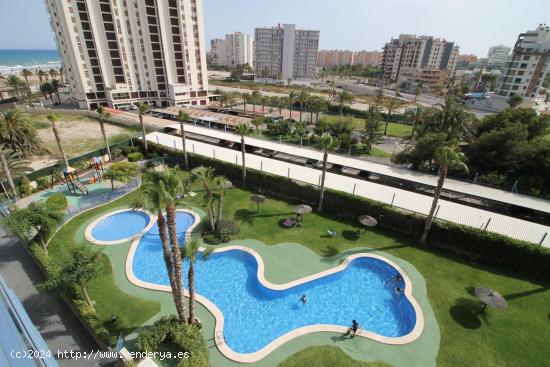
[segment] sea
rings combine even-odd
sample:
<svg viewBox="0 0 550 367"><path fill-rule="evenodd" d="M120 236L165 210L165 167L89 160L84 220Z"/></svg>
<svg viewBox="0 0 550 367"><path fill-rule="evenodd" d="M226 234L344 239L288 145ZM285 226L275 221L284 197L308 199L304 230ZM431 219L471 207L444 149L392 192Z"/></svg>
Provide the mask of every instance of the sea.
<svg viewBox="0 0 550 367"><path fill-rule="evenodd" d="M61 60L57 50L20 50L0 49L0 73L4 74L7 73L15 73L25 69L36 70L40 69L47 70L61 67Z"/></svg>

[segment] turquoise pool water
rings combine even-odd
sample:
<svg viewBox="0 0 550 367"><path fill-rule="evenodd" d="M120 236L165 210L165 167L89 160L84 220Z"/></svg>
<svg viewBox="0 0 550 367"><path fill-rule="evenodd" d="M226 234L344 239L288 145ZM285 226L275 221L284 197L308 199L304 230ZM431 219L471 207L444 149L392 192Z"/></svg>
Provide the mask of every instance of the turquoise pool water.
<svg viewBox="0 0 550 367"><path fill-rule="evenodd" d="M115 241L120 240L134 236L146 228L150 221L149 215L143 212L130 210L110 215L99 222L92 228L92 237L100 241Z"/></svg>
<svg viewBox="0 0 550 367"><path fill-rule="evenodd" d="M392 280L398 272L386 262L372 258L359 258L352 261L345 270L284 291L275 291L260 284L257 278L258 263L252 255L239 249L211 254L205 261L199 256L195 271L196 291L214 303L224 315L224 338L229 347L239 353L254 353L284 334L304 326L322 324L349 326L352 319L356 319L363 329L387 337L399 337L407 334L414 328L416 317L413 307L404 294L396 292L395 287L405 288L402 281L396 282ZM169 285L158 234L158 227L154 226L140 241L133 260L133 272L138 279L154 284ZM177 221L181 244L184 240L185 229L193 224L194 218L191 214L178 212ZM304 305L300 300L302 294L307 294L308 302ZM185 261L183 274L187 274L188 265Z"/></svg>

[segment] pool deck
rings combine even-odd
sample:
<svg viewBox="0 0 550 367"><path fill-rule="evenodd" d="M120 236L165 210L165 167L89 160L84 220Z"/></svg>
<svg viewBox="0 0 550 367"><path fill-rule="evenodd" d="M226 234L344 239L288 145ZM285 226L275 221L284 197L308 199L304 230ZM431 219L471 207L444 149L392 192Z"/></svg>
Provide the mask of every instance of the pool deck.
<svg viewBox="0 0 550 367"><path fill-rule="evenodd" d="M297 337L280 345L263 358L253 363L254 366L267 367L276 366L293 354L309 346L330 345L337 346L354 359L367 362L379 360L390 364L395 367L436 366L436 359L440 343L440 332L432 309L427 298L427 292L425 280L411 264L384 252L364 247L350 249L331 257L322 257L306 247L296 243L280 243L272 246L256 240L249 239L235 241L215 247L241 246L249 248L260 255L264 263L264 278L272 284L285 284L338 267L346 258L361 253L365 253L380 256L396 264L411 281L413 295L422 310L424 325L421 335L415 340L407 344L395 345L383 343L371 339L344 337L341 332L318 331ZM168 292L143 288L131 282L126 273L126 264L133 240L113 246L97 246L110 258L116 285L127 294L144 299L159 302L162 310L143 325L150 325L163 316L176 314L172 296ZM243 364L226 358L217 347L216 320L213 314L204 306L197 302L196 311L203 324L202 332L209 349L210 362L212 366L242 366ZM121 207L102 212L83 224L76 235L84 240L84 231L93 221L109 212L128 207ZM126 336L128 350L132 349L136 340L137 331ZM201 216L205 214L200 208L190 208ZM200 225L194 231L200 233Z"/></svg>

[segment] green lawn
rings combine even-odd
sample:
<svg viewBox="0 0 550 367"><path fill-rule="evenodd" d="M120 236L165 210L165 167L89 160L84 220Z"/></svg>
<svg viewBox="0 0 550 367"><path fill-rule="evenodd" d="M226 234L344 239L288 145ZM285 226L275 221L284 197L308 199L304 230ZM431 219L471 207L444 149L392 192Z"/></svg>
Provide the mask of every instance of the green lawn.
<svg viewBox="0 0 550 367"><path fill-rule="evenodd" d="M256 213L255 205L250 200L251 193L234 187L226 192L224 203L224 218L239 221L241 229L238 239L252 238L272 245L282 242L297 242L324 256L332 256L343 250L364 246L381 250L411 263L425 278L428 289L428 296L440 329L441 339L438 366L450 367L459 366L545 366L548 362L547 342L550 338L550 284L524 278L512 272L481 265L473 265L460 256L421 246L414 240L382 231L369 231L357 241L350 239L349 234L358 228L355 221L342 221L333 215L313 213L305 216L303 227L289 230L282 229L279 224L281 220L292 215L294 203L270 198L260 206L260 212ZM115 286L110 269L107 265L104 275L94 280L90 288L100 318L106 322L114 313L119 319L112 329L115 334L120 330L127 332L134 329L159 311L158 302L141 300L127 295ZM86 225L94 216L132 203L136 197L136 192L106 206L92 210L68 223L56 235L50 245L50 255L61 261L67 256L67 250L81 234ZM341 350L332 346L322 346L303 350L290 358L280 366L377 366L378 364L362 364L352 360ZM508 299L508 310L500 311L488 308L483 315L477 315L481 306L472 292L473 287L483 285L496 289ZM201 186L196 182L194 189L199 194L191 199L190 205L204 208ZM334 230L339 234L335 240L325 237L326 228Z"/></svg>
<svg viewBox="0 0 550 367"><path fill-rule="evenodd" d="M412 126L398 123L390 122L388 128L387 135L395 137L405 137L410 135L412 131ZM365 129L365 119L355 118L357 117L352 117L352 125L354 129L361 130ZM321 117L330 121L334 121L338 120L339 116L335 115L328 115L326 114ZM380 125L382 133L385 127L385 123L383 122Z"/></svg>

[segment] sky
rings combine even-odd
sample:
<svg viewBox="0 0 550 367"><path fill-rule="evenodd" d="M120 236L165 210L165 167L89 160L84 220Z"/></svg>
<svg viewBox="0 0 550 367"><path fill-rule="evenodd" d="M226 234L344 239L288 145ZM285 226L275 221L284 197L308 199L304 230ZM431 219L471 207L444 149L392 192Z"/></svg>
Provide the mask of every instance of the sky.
<svg viewBox="0 0 550 367"><path fill-rule="evenodd" d="M386 42L402 33L442 37L459 45L461 53L485 56L490 46L504 44L512 47L519 33L534 29L540 23L550 23L550 0L327 0L203 0L206 40L222 37L227 33L238 31L252 35L256 26L273 26L279 23L294 23L299 28L321 30L320 49L380 50ZM43 0L0 0L0 49L52 49L56 47Z"/></svg>

